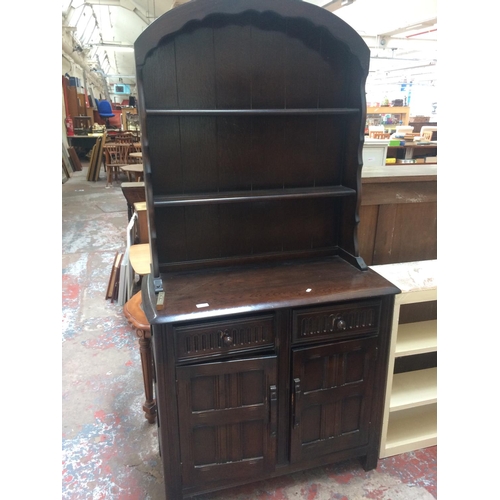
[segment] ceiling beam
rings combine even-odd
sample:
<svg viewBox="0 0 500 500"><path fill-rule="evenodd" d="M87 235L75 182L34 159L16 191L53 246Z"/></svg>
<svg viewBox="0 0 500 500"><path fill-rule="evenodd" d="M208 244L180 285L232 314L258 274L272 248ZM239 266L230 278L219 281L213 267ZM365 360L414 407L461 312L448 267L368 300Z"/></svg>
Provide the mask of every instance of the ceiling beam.
<svg viewBox="0 0 500 500"><path fill-rule="evenodd" d="M373 49L377 48L382 49L389 49L410 51L437 50L437 40L419 39L414 39L402 37L371 36L370 36L361 36L369 48ZM384 43L381 43L381 39L384 39Z"/></svg>
<svg viewBox="0 0 500 500"><path fill-rule="evenodd" d="M133 0L86 0L85 3L89 5L104 6L108 6L121 7L132 12L139 17L142 21L148 25L152 22L153 18L148 18L147 13L142 10Z"/></svg>
<svg viewBox="0 0 500 500"><path fill-rule="evenodd" d="M389 37L403 33L416 30L425 31L425 27L426 28L433 26L437 24L437 17L429 19L409 25L398 28L384 33L380 33L378 36Z"/></svg>
<svg viewBox="0 0 500 500"><path fill-rule="evenodd" d="M330 2L329 2L321 7L331 12L334 12L345 6L352 4L355 0L334 0Z"/></svg>

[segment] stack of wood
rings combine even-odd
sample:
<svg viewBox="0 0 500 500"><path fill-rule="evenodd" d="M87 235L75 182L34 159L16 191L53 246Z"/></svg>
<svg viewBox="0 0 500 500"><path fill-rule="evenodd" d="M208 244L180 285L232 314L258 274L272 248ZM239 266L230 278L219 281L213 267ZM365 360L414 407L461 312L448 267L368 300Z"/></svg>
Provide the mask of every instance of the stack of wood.
<svg viewBox="0 0 500 500"><path fill-rule="evenodd" d="M413 133L405 133L404 138L405 142L413 142L415 138L415 137L419 136L419 134Z"/></svg>
<svg viewBox="0 0 500 500"><path fill-rule="evenodd" d="M66 149L63 142L62 151L62 183L66 182L73 172L82 170L82 166L74 147L71 146Z"/></svg>
<svg viewBox="0 0 500 500"><path fill-rule="evenodd" d="M99 178L100 171L103 161L103 147L106 140L106 135L105 133L100 137L98 137L94 146L92 150L91 155L89 167L87 173L87 180L96 182Z"/></svg>

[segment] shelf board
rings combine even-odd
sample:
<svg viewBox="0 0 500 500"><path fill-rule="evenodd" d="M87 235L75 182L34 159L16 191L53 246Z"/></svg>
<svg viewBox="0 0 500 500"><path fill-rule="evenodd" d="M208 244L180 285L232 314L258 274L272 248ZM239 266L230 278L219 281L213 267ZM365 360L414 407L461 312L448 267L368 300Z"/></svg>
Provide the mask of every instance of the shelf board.
<svg viewBox="0 0 500 500"><path fill-rule="evenodd" d="M380 455L382 458L423 448L437 444L437 404L425 406L391 414L389 419L386 443Z"/></svg>
<svg viewBox="0 0 500 500"><path fill-rule="evenodd" d="M146 114L150 116L205 116L238 115L242 116L249 115L257 116L266 115L266 116L273 115L351 115L360 113L360 109L356 108L299 108L295 109L290 109L146 109Z"/></svg>
<svg viewBox="0 0 500 500"><path fill-rule="evenodd" d="M437 350L437 320L430 320L398 325L398 330L395 355L396 357L433 352Z"/></svg>
<svg viewBox="0 0 500 500"><path fill-rule="evenodd" d="M265 190L255 190L198 194L184 195L162 195L154 197L154 207L162 207L184 205L192 205L213 204L258 201L327 197L337 197L352 196L356 194L356 190L342 186L326 186L328 187L275 189Z"/></svg>
<svg viewBox="0 0 500 500"><path fill-rule="evenodd" d="M367 107L367 114L409 114L411 108L407 106L379 106L377 107Z"/></svg>
<svg viewBox="0 0 500 500"><path fill-rule="evenodd" d="M426 369L396 374L393 377L393 382L390 403L390 413L394 412L425 405L437 402L437 368Z"/></svg>

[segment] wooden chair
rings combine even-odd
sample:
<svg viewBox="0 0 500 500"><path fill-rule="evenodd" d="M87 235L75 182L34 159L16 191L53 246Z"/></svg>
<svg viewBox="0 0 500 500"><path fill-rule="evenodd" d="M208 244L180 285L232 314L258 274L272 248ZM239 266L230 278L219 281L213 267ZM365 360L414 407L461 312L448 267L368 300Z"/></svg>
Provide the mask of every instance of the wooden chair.
<svg viewBox="0 0 500 500"><path fill-rule="evenodd" d="M129 182L139 182L143 181L144 172L142 163L132 163L128 162L129 164L120 166L120 170L126 174Z"/></svg>
<svg viewBox="0 0 500 500"><path fill-rule="evenodd" d="M128 143L119 143L115 142L105 144L104 148L105 158L105 166L107 178L106 188L113 184L113 175L117 182L120 167L128 165L128 156L130 147Z"/></svg>
<svg viewBox="0 0 500 500"><path fill-rule="evenodd" d="M388 139L390 138L390 134L389 133L381 132L371 132L369 136L370 138L379 139Z"/></svg>
<svg viewBox="0 0 500 500"><path fill-rule="evenodd" d="M130 146L128 159L128 163L131 164L138 164L142 163L142 146L140 142L136 141L130 144Z"/></svg>
<svg viewBox="0 0 500 500"><path fill-rule="evenodd" d="M116 134L115 138L115 142L120 143L124 143L131 144L136 143L137 139L136 135L129 132L124 132L122 133Z"/></svg>
<svg viewBox="0 0 500 500"><path fill-rule="evenodd" d="M432 140L432 137L434 137L434 133L435 131L437 136L437 126L431 126L425 125L421 127L420 132L420 136L424 138L424 137L427 138L429 134L426 133L430 132L430 137L426 140Z"/></svg>

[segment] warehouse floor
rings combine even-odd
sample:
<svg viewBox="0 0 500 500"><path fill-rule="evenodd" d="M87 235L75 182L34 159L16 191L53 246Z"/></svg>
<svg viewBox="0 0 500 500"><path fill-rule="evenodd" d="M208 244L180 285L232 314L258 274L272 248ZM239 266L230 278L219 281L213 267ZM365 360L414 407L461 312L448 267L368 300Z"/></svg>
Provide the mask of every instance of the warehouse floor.
<svg viewBox="0 0 500 500"><path fill-rule="evenodd" d="M164 500L163 475L158 450L156 425L147 423L142 410L144 395L138 341L134 332L127 323L120 306L104 298L115 253L124 251L126 242L127 206L120 187L105 188L104 173L96 183L86 181L87 163L83 162L83 170L72 174L62 186L62 321L62 451L63 455L62 500L101 499L126 500ZM365 472L357 460L349 461L200 497L207 500L305 499L310 500L342 499L425 500L437 498L437 446L380 460L376 470Z"/></svg>

